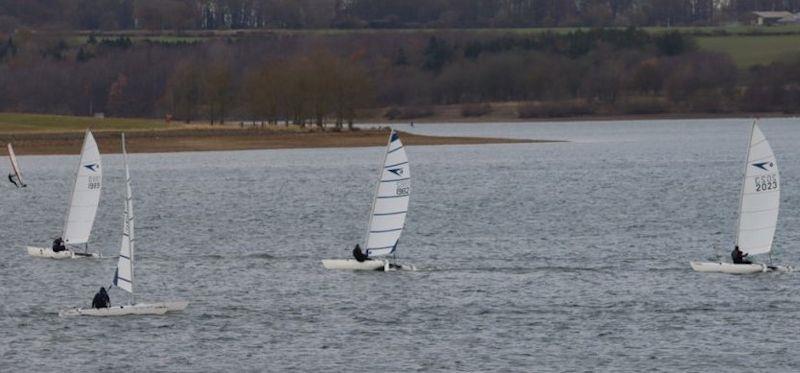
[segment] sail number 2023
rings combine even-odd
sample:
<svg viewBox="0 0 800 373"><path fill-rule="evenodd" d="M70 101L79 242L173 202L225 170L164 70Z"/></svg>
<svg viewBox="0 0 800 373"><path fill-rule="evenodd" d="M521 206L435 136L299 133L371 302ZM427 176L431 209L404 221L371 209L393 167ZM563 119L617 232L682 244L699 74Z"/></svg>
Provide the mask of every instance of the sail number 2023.
<svg viewBox="0 0 800 373"><path fill-rule="evenodd" d="M776 175L771 174L769 175L759 176L754 179L755 183L755 191L758 192L765 191L774 190L778 189L778 181Z"/></svg>
<svg viewBox="0 0 800 373"><path fill-rule="evenodd" d="M88 181L88 189L92 190L101 188L101 178L97 176L89 176Z"/></svg>

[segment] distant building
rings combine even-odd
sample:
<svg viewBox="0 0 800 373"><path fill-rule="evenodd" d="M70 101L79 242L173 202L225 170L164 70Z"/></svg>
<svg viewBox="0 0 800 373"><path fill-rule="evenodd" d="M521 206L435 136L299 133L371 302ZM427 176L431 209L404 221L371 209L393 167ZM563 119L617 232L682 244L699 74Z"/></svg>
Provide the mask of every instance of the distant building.
<svg viewBox="0 0 800 373"><path fill-rule="evenodd" d="M797 15L787 11L753 11L750 16L750 23L754 25L763 26L769 26L779 24L798 23L800 19Z"/></svg>
<svg viewBox="0 0 800 373"><path fill-rule="evenodd" d="M783 18L777 21L777 24L783 25L788 24L800 24L800 13L799 13L792 15L793 16Z"/></svg>

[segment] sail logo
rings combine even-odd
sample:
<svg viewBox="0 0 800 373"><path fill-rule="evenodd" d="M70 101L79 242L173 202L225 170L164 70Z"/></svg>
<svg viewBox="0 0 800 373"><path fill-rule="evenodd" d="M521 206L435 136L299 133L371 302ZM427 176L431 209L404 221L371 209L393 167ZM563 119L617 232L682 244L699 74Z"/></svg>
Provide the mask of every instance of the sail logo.
<svg viewBox="0 0 800 373"><path fill-rule="evenodd" d="M390 172L396 175L397 176L403 176L404 170L401 168L395 168L397 169L393 169L387 170Z"/></svg>
<svg viewBox="0 0 800 373"><path fill-rule="evenodd" d="M100 165L96 163L92 163L94 164L84 165L85 169L86 168L95 173L100 166Z"/></svg>
<svg viewBox="0 0 800 373"><path fill-rule="evenodd" d="M761 169L765 171L768 171L768 168L773 168L774 166L774 162L758 162L751 165L757 168Z"/></svg>

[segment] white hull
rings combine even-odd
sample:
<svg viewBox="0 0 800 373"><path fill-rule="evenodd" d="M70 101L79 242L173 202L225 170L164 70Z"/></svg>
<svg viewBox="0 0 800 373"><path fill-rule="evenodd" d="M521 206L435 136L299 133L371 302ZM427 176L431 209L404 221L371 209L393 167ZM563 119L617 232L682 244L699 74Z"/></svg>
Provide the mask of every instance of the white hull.
<svg viewBox="0 0 800 373"><path fill-rule="evenodd" d="M92 308L78 308L59 311L59 317L86 316L114 316L137 315L162 315L168 312L182 311L187 307L189 302L183 301L174 301L174 302L140 303L132 305L116 306L98 309Z"/></svg>
<svg viewBox="0 0 800 373"><path fill-rule="evenodd" d="M75 252L69 249L64 251L54 252L52 248L48 248L34 247L28 246L27 251L30 256L37 257L56 259L68 259L91 258L100 258L100 255L96 253L89 253Z"/></svg>
<svg viewBox="0 0 800 373"><path fill-rule="evenodd" d="M764 264L738 264L718 262L703 262L691 261L690 264L692 269L698 272L717 273L740 274L748 274L764 272L770 272L774 271L781 272L792 272L793 268L790 266L772 266Z"/></svg>
<svg viewBox="0 0 800 373"><path fill-rule="evenodd" d="M414 271L417 269L413 265L403 264L392 264L385 260L368 260L363 262L359 262L353 259L327 259L322 261L324 268L338 270L352 270L375 271L383 271L406 270Z"/></svg>

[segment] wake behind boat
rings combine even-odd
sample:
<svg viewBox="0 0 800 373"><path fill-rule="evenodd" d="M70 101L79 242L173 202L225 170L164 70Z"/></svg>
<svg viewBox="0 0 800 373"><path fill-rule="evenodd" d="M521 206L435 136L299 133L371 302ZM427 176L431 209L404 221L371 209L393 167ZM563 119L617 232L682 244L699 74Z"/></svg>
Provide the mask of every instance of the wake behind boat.
<svg viewBox="0 0 800 373"><path fill-rule="evenodd" d="M693 270L700 272L714 272L734 274L745 274L776 271L781 272L790 272L794 269L790 266L783 266L752 263L744 258L754 255L770 253L779 214L780 191L779 172L775 155L755 120L752 126L744 178L740 196L739 211L737 223L735 248L731 258L737 263L709 262L691 261L690 265Z"/></svg>
<svg viewBox="0 0 800 373"><path fill-rule="evenodd" d="M101 158L97 144L91 132L87 130L85 136L69 206L66 217L62 236L54 241L51 247L38 247L28 246L27 251L30 256L56 259L79 258L95 258L100 257L100 253L88 253L88 243L98 207L102 188L102 175ZM76 248L82 244L85 252L79 252Z"/></svg>
<svg viewBox="0 0 800 373"><path fill-rule="evenodd" d="M395 263L394 259L400 236L404 227L410 199L410 170L407 155L397 132L392 131L389 138L374 195L365 242L366 251L362 254L358 245L354 253L358 259L332 259L322 260L323 266L328 269L389 271L394 270L417 270L413 265Z"/></svg>
<svg viewBox="0 0 800 373"><path fill-rule="evenodd" d="M160 315L174 311L182 311L188 306L188 302L184 301L159 302L155 303L136 303L134 295L134 245L135 241L134 234L134 224L133 203L130 176L125 145L125 138L123 133L122 138L122 147L125 172L125 181L126 185L123 220L123 230L119 258L113 280L113 285L128 292L131 296L130 304L118 306L99 307L85 308L77 308L59 311L59 316L63 317L74 316L112 316L135 315ZM101 288L101 294L105 295L105 289Z"/></svg>

